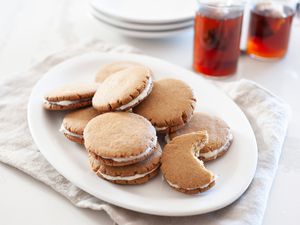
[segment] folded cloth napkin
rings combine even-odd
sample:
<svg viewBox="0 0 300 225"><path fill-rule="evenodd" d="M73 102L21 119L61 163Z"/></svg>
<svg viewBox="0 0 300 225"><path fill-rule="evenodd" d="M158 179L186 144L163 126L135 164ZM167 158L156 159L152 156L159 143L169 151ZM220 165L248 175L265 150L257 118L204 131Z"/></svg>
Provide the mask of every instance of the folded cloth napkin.
<svg viewBox="0 0 300 225"><path fill-rule="evenodd" d="M246 115L251 124L257 139L259 154L258 165L254 179L247 191L234 203L218 211L202 215L186 217L165 217L143 214L120 208L109 204L90 195L72 184L52 167L38 150L33 141L28 128L26 116L27 104L32 87L50 68L67 59L87 52L139 52L130 46L113 46L96 40L74 48L70 48L58 53L51 55L28 70L0 84L0 161L19 169L50 186L56 191L66 197L77 207L88 208L95 210L105 210L114 222L120 225L146 225L151 224L160 225L164 224L181 225L192 224L221 225L247 225L257 225L262 223L264 213L270 189L273 181L287 128L289 107L283 101L255 83L245 80L228 83L217 83L221 88L236 102Z"/></svg>

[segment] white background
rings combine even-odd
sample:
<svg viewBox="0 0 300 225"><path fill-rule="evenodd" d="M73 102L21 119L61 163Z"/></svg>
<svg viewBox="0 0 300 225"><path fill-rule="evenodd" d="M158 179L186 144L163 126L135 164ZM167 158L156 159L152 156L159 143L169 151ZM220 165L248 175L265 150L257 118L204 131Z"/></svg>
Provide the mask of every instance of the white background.
<svg viewBox="0 0 300 225"><path fill-rule="evenodd" d="M7 77L11 77L15 74L24 71L33 64L49 54L88 39L95 38L117 44L130 44L140 49L146 54L164 59L191 70L193 32L191 31L173 38L160 40L146 40L123 37L109 30L91 17L88 12L88 1L80 0L12 0L8 1L0 0L0 82ZM276 62L261 62L253 60L246 56L241 57L238 74L222 81L229 81L244 78L253 80L268 88L281 97L290 104L293 113L279 165L277 175L270 196L263 225L269 225L296 224L300 217L300 200L299 196L300 176L300 137L299 132L300 120L300 20L294 22L289 51L285 58ZM112 224L105 213L76 208L64 198L46 186L17 170L0 163L0 224L62 224Z"/></svg>

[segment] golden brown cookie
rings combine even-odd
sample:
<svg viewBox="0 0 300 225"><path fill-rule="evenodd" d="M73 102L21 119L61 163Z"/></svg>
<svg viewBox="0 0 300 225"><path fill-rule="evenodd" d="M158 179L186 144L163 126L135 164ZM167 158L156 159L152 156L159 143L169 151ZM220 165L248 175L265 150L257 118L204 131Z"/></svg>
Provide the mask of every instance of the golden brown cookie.
<svg viewBox="0 0 300 225"><path fill-rule="evenodd" d="M145 67L136 66L125 69L113 74L103 81L100 85L96 93L93 98L93 107L100 112L119 111L126 111L138 104L146 98L150 93L152 89L153 84L151 75L151 71Z"/></svg>
<svg viewBox="0 0 300 225"><path fill-rule="evenodd" d="M131 67L134 66L142 66L142 67L144 66L140 64L135 62L127 61L118 61L116 62L112 62L114 63L107 64L101 67L99 71L97 73L95 79L96 82L102 82L108 77L112 74L120 71Z"/></svg>
<svg viewBox="0 0 300 225"><path fill-rule="evenodd" d="M99 84L93 83L75 83L73 84L68 84L55 89L51 91L44 96L44 108L48 109L49 110L64 110L75 109L84 107L92 105L92 99L97 89L98 85Z"/></svg>
<svg viewBox="0 0 300 225"><path fill-rule="evenodd" d="M99 114L93 107L89 107L87 108L81 109L74 111L71 112L65 115L60 130L66 137L72 141L82 144L84 143L83 134L84 129L88 122Z"/></svg>
<svg viewBox="0 0 300 225"><path fill-rule="evenodd" d="M213 160L223 155L227 152L230 147L233 140L233 135L229 126L220 118L205 113L195 112L191 119L189 123L185 125L182 129L169 133L166 137L166 141L171 140L175 137L185 134L198 131L205 130L208 132L209 140L207 144L201 151L199 155L200 159L204 161L208 161Z"/></svg>
<svg viewBox="0 0 300 225"><path fill-rule="evenodd" d="M208 136L206 131L201 131L199 132L191 133L183 135L176 137L171 141L165 145L162 156L161 161L161 170L166 181L171 187L178 191L188 194L194 194L205 191L211 188L215 183L215 175L210 171L205 168L203 162L197 158L200 151L204 147L208 140Z"/></svg>
<svg viewBox="0 0 300 225"><path fill-rule="evenodd" d="M89 153L91 154L102 163L106 165L119 166L129 165L143 160L150 156L154 151L157 142L157 138L155 130L151 123L143 117L133 113L125 112L113 112L109 113L105 113L98 116L89 121L84 131L85 146Z"/></svg>
<svg viewBox="0 0 300 225"><path fill-rule="evenodd" d="M151 122L158 132L164 133L177 130L184 126L190 119L193 113L196 101L195 97L191 88L187 84L182 81L174 79L162 79L154 82L152 91L148 97L144 101L134 108L133 107L133 112L143 116Z"/></svg>
<svg viewBox="0 0 300 225"><path fill-rule="evenodd" d="M115 166L109 166L102 163L90 154L89 159L92 170L100 177L104 179L113 183L120 184L142 184L148 182L152 178L158 174L160 165L161 150L158 144L153 154L146 159L137 163L130 165L117 167Z"/></svg>

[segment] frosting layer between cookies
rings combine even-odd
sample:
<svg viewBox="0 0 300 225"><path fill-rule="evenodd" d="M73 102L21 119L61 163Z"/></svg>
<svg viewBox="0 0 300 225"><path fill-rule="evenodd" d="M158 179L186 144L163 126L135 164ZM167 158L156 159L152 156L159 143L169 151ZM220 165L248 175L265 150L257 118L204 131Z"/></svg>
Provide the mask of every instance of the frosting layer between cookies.
<svg viewBox="0 0 300 225"><path fill-rule="evenodd" d="M160 127L154 126L157 132L158 131L163 131L167 129L168 127L167 126L163 127Z"/></svg>
<svg viewBox="0 0 300 225"><path fill-rule="evenodd" d="M103 175L103 179L104 178L108 180L124 180L128 181L135 180L141 178L142 178L153 172L157 169L159 168L157 167L155 167L155 168L151 170L148 172L141 174L136 174L132 176L112 176L105 174L104 174L99 171L97 172L100 173L102 177Z"/></svg>
<svg viewBox="0 0 300 225"><path fill-rule="evenodd" d="M233 138L233 136L230 130L228 130L228 134L226 143L219 148L215 150L204 153L200 153L199 156L204 158L206 159L210 158L215 157L220 153L227 150L229 147Z"/></svg>
<svg viewBox="0 0 300 225"><path fill-rule="evenodd" d="M59 130L61 132L68 135L78 138L83 138L83 135L78 134L71 132L64 127L63 124L62 124Z"/></svg>
<svg viewBox="0 0 300 225"><path fill-rule="evenodd" d="M74 104L84 102L93 100L91 98L87 98L85 99L75 100L71 100L55 101L49 101L45 99L44 98L44 103L46 103L52 105L64 106L68 106Z"/></svg>
<svg viewBox="0 0 300 225"><path fill-rule="evenodd" d="M203 189L207 187L217 179L217 177L215 176L210 183L197 187L193 188L183 188L186 190L195 190L201 188L199 189ZM168 184L172 187L173 187L177 189L181 188L181 187L177 185L170 182L171 181L166 180Z"/></svg>
<svg viewBox="0 0 300 225"><path fill-rule="evenodd" d="M117 108L116 109L117 111L121 111L127 109L128 109L134 106L144 99L145 98L147 97L150 92L152 88L152 79L150 76L149 78L145 88L144 89L137 97L133 99L128 103Z"/></svg>

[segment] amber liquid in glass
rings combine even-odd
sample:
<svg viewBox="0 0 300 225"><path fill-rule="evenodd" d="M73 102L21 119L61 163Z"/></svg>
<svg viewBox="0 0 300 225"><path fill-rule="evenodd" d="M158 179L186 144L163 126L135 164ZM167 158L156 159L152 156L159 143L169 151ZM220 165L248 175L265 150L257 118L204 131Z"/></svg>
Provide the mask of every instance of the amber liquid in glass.
<svg viewBox="0 0 300 225"><path fill-rule="evenodd" d="M247 43L247 53L254 56L264 58L280 58L284 56L287 50L288 46L289 39L291 26L294 13L292 9L286 6L282 6L283 8L281 13L277 11L272 11L272 9L259 9L259 7L255 7L251 12L248 40Z"/></svg>
<svg viewBox="0 0 300 225"><path fill-rule="evenodd" d="M217 15L219 14L205 10L202 11L198 11L195 18L194 50L194 54L193 67L195 71L212 76L221 76L233 74L236 72L237 68L238 58L240 54L240 42L241 28L243 15L241 11L236 11L230 12L225 15Z"/></svg>

